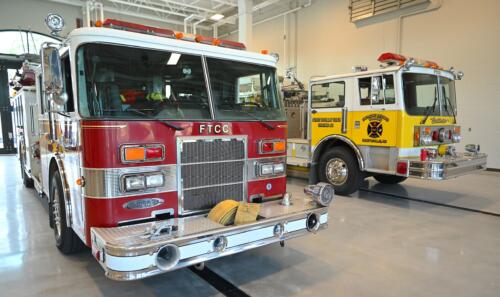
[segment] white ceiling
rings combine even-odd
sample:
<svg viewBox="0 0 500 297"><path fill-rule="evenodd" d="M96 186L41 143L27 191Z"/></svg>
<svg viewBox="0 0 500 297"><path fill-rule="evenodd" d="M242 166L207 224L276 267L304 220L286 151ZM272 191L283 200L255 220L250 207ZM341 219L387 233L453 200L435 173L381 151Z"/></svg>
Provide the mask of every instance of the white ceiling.
<svg viewBox="0 0 500 297"><path fill-rule="evenodd" d="M151 20L161 22L183 26L186 18L190 18L189 25L198 22L197 27L206 30L212 30L215 23L218 27L219 36L220 35L237 29L238 7L237 0L101 0L97 2L103 3L104 13L108 12ZM254 5L253 12L255 22L303 5L310 0L253 0ZM85 0L46 0L44 1L55 2L75 6L83 7L87 1ZM209 18L215 14L223 14L225 17L217 23Z"/></svg>

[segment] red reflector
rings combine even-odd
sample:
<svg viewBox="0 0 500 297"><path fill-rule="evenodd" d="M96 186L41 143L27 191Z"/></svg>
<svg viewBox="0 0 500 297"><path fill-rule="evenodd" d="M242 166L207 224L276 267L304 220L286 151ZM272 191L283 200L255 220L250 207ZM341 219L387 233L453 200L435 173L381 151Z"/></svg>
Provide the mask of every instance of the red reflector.
<svg viewBox="0 0 500 297"><path fill-rule="evenodd" d="M451 129L450 131L449 129L448 134L448 139L452 139L452 134L453 134Z"/></svg>
<svg viewBox="0 0 500 297"><path fill-rule="evenodd" d="M402 161L404 162L399 162L397 163L397 167L396 169L397 173L403 175L407 175L408 173L408 162Z"/></svg>
<svg viewBox="0 0 500 297"><path fill-rule="evenodd" d="M439 133L436 129L434 132L433 130L432 136L432 140L434 141L438 141L439 139Z"/></svg>
<svg viewBox="0 0 500 297"><path fill-rule="evenodd" d="M274 146L272 142L266 142L262 143L262 152L267 153L273 152L274 148Z"/></svg>
<svg viewBox="0 0 500 297"><path fill-rule="evenodd" d="M426 149L422 149L420 153L420 160L422 161L426 161L428 158L428 151Z"/></svg>
<svg viewBox="0 0 500 297"><path fill-rule="evenodd" d="M161 147L148 147L150 148L146 148L146 159L162 159L163 157L163 148Z"/></svg>
<svg viewBox="0 0 500 297"><path fill-rule="evenodd" d="M120 29L139 33L143 33L160 36L171 38L175 38L175 34L172 30L154 27L133 23L112 19L106 19L101 26L106 27Z"/></svg>

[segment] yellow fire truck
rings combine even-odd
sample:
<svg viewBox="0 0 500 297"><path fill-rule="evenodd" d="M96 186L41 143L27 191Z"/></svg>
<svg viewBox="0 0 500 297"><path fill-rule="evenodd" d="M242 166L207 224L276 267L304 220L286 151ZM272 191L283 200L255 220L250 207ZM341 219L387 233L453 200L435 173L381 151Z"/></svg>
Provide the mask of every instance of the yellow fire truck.
<svg viewBox="0 0 500 297"><path fill-rule="evenodd" d="M466 153L457 153L453 144L461 141L460 127L456 122L456 107L455 80L460 80L464 73L444 69L434 62L411 58L391 53L384 53L377 60L383 64L381 68L376 70L359 69L349 74L314 78L310 80L306 115L307 135L305 139L294 138L288 139L287 162L289 175L308 175L310 180L328 182L334 186L336 193L345 195L355 192L366 177L373 176L378 182L392 184L399 183L410 177L434 180L443 180L486 168L487 155L479 152L479 145L466 145Z"/></svg>

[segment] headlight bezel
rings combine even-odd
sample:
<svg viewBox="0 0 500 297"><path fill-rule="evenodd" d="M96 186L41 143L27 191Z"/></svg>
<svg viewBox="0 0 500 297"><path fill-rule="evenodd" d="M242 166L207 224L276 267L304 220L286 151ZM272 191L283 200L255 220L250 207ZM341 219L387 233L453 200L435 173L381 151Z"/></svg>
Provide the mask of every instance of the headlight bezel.
<svg viewBox="0 0 500 297"><path fill-rule="evenodd" d="M122 193L138 192L142 192L150 189L162 187L165 185L165 174L160 171L155 172L141 173L135 173L123 174L120 178L120 185ZM142 184L134 187L129 187L129 181L134 180L132 179L137 179L138 182L142 180ZM155 178L160 179L153 184L151 180ZM149 184L148 182L149 179Z"/></svg>
<svg viewBox="0 0 500 297"><path fill-rule="evenodd" d="M286 170L286 166L284 162L270 162L260 163L261 162L257 163L257 175L260 177L267 177L278 176L284 174ZM267 170L264 173L263 170Z"/></svg>

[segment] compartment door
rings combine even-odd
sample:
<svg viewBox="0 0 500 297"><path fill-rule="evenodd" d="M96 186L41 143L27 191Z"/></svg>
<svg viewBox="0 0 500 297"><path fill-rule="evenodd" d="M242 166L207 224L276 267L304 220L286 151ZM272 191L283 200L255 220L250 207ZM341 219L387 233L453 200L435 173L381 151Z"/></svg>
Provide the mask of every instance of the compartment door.
<svg viewBox="0 0 500 297"><path fill-rule="evenodd" d="M316 82L312 84L310 88L311 95L311 142L312 146L315 146L324 138L331 135L342 135L348 137L350 133L347 116L347 110L348 102L346 102L348 87L345 80L334 80L332 81Z"/></svg>

